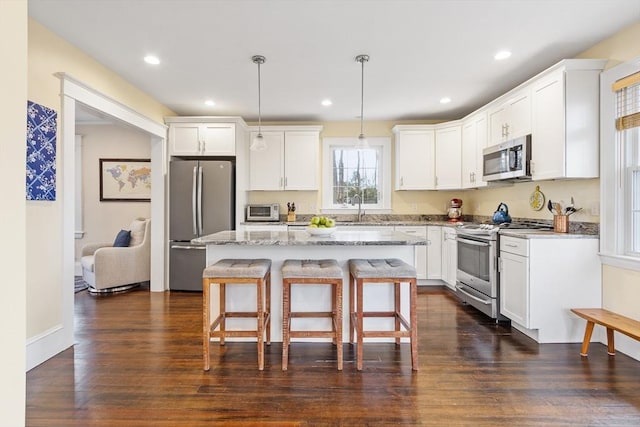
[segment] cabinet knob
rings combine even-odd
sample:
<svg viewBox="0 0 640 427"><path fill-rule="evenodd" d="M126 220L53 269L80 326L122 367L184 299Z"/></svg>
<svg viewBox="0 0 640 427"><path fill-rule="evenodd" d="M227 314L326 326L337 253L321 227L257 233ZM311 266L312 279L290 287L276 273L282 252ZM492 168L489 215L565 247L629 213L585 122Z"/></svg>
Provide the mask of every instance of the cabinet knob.
<svg viewBox="0 0 640 427"><path fill-rule="evenodd" d="M403 177L401 177L400 180L400 186L403 186Z"/></svg>

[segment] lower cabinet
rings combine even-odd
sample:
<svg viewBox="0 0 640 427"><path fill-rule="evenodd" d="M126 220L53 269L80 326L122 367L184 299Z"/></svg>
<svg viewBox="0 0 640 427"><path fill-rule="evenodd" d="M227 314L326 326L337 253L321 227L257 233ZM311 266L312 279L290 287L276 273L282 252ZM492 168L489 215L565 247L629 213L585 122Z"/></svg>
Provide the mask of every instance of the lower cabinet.
<svg viewBox="0 0 640 427"><path fill-rule="evenodd" d="M457 252L456 231L453 227L442 227L442 279L450 289L455 290L457 271Z"/></svg>
<svg viewBox="0 0 640 427"><path fill-rule="evenodd" d="M428 250L428 246L415 246L415 256L414 265L416 269L417 279L427 279L427 275L428 261L427 256ZM422 238L427 238L427 226L396 226L394 230Z"/></svg>
<svg viewBox="0 0 640 427"><path fill-rule="evenodd" d="M432 280L440 280L442 277L442 226L427 226L427 237L430 243L427 249L427 279Z"/></svg>
<svg viewBox="0 0 640 427"><path fill-rule="evenodd" d="M596 237L571 235L563 236L551 235L526 238L500 235L500 313L510 319L512 326L540 343L582 342L584 330L584 321L571 313L569 309L577 307L600 307L602 303L601 294L601 265L598 255L599 241Z"/></svg>

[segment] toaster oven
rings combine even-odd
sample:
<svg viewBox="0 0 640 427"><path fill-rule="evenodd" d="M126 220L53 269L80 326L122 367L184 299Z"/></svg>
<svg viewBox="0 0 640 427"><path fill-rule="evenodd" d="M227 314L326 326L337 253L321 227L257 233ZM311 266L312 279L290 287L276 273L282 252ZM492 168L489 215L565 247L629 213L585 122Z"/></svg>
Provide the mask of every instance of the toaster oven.
<svg viewBox="0 0 640 427"><path fill-rule="evenodd" d="M279 212L279 204L275 203L271 204L248 204L246 208L246 221L249 222L253 221L257 222L274 221L279 221L280 217Z"/></svg>

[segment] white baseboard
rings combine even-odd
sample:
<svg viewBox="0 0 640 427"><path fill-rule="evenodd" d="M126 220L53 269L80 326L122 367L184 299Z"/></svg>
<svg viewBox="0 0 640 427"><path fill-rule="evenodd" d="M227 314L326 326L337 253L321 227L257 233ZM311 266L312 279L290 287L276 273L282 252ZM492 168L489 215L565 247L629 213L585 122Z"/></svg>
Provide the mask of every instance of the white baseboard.
<svg viewBox="0 0 640 427"><path fill-rule="evenodd" d="M27 340L26 345L26 370L28 371L73 345L73 338L67 336L62 325L57 325L52 328Z"/></svg>

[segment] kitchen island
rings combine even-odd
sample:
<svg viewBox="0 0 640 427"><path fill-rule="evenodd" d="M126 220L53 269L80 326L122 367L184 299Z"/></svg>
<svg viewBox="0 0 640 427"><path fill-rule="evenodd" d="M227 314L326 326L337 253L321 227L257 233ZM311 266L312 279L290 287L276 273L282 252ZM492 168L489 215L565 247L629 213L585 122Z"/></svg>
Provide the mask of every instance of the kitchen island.
<svg viewBox="0 0 640 427"><path fill-rule="evenodd" d="M324 259L331 258L337 260L343 271L343 331L349 331L349 314L348 260L354 258L398 258L414 266L414 253L416 246L428 245L428 240L396 231L377 230L373 231L356 231L339 229L329 236L313 236L305 230L277 231L223 231L195 239L193 243L206 245L207 266L223 258L266 258L272 260L271 277L271 315L272 341L282 341L282 285L281 268L284 259ZM313 311L330 310L331 293L329 287L309 285L294 291L291 297L292 307L297 311ZM393 310L393 286L389 284L367 285L365 292L365 310ZM236 311L254 311L256 296L254 287L235 286L227 289L227 308ZM295 319L297 329L308 329L329 328L328 319L301 319ZM229 319L228 329L253 327L256 322L249 319ZM370 318L367 324L377 328L393 330L393 320ZM409 318L409 289L403 289L401 295L403 316ZM212 288L211 313L213 318L219 314L218 293ZM323 341L318 338L301 339L309 341ZM388 341L394 340L380 338L371 340ZM345 343L349 338L349 334L345 333Z"/></svg>

